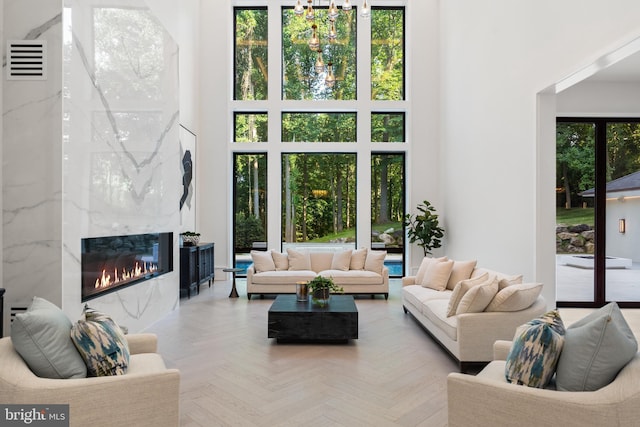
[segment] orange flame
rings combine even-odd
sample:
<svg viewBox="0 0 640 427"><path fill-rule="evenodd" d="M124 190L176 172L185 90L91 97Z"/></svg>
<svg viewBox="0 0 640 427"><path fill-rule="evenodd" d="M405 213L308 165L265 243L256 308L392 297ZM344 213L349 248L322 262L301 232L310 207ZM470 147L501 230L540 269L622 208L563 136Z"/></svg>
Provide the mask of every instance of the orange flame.
<svg viewBox="0 0 640 427"><path fill-rule="evenodd" d="M158 268L156 264L149 262L143 262L141 266L139 262L136 262L134 267L127 269L124 267L120 273L114 267L113 275L113 279L111 274L107 274L105 269L102 271L102 275L95 280L95 289L103 289L119 283L128 281L156 272Z"/></svg>

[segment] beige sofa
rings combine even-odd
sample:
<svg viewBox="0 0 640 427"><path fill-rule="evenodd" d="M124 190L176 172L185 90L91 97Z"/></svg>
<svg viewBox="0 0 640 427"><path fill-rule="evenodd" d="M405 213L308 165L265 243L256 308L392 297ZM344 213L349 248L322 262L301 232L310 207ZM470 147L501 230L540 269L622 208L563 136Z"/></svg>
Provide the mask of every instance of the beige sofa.
<svg viewBox="0 0 640 427"><path fill-rule="evenodd" d="M517 425L523 427L535 427L549 425L573 427L628 426L637 426L640 419L640 353L635 356L619 373L613 382L595 391L568 392L551 389L542 389L507 383L505 377L505 360L511 346L510 341L497 341L494 348L494 360L476 376L454 373L449 374L447 382L448 406L448 427L487 427Z"/></svg>
<svg viewBox="0 0 640 427"><path fill-rule="evenodd" d="M174 427L179 425L179 388L180 376L178 370L166 368L161 356L157 352L157 340L154 334L132 334L126 336L131 354L127 374L115 376L68 379L52 379L36 377L14 348L10 337L0 338L0 401L4 404L69 404L69 416L70 426L110 426L119 425L142 426L161 426Z"/></svg>
<svg viewBox="0 0 640 427"><path fill-rule="evenodd" d="M546 311L546 304L542 296L537 295L530 306L516 311L499 311L491 312L485 311L464 313L448 316L449 301L453 294L452 286L444 290L435 290L416 283L416 276L405 276L402 281L402 300L404 312L412 315L420 324L451 356L457 360L461 371L465 372L486 365L493 358L493 343L497 340L512 340L517 327L542 314ZM485 273L493 274L501 278L513 277L483 268L474 268L470 277L476 278Z"/></svg>
<svg viewBox="0 0 640 427"><path fill-rule="evenodd" d="M297 282L310 280L319 275L332 278L335 283L343 288L345 294L381 294L388 300L389 288L389 270L383 263L386 252L382 251L370 251L364 248L357 250L347 250L320 252L288 250L287 254L270 251L260 253L252 252L255 261L247 270L247 279L246 284L248 300L255 294L272 294L295 293ZM267 255L271 256L274 261L271 267Z"/></svg>

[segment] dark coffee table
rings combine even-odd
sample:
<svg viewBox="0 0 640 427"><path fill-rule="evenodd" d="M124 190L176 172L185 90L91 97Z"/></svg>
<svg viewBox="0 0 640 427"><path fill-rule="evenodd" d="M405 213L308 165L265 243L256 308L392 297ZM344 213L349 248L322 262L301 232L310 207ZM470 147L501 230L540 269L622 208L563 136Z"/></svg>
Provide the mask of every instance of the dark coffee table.
<svg viewBox="0 0 640 427"><path fill-rule="evenodd" d="M349 339L358 339L358 314L353 295L332 295L328 306L319 307L312 304L311 300L304 302L298 302L296 295L285 294L277 296L268 312L268 338L276 338L277 342L348 342Z"/></svg>

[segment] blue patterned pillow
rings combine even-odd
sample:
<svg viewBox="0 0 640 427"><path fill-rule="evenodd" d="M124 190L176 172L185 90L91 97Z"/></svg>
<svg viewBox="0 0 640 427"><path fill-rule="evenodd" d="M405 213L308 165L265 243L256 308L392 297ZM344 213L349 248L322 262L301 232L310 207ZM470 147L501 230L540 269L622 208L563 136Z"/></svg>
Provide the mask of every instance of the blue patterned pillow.
<svg viewBox="0 0 640 427"><path fill-rule="evenodd" d="M508 382L539 388L544 388L554 375L564 341L565 328L558 312L554 310L521 326L517 329L511 349L506 360L505 375Z"/></svg>
<svg viewBox="0 0 640 427"><path fill-rule="evenodd" d="M121 329L109 316L89 308L85 307L83 314L83 319L79 320L72 328L71 337L76 347L87 365L88 376L107 376L124 374L128 366L130 354L127 341Z"/></svg>

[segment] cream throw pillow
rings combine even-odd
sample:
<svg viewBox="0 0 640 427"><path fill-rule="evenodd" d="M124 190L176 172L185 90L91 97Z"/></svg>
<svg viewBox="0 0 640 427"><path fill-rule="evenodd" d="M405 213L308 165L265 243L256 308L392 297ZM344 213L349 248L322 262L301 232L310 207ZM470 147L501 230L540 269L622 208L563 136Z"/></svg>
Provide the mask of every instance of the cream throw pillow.
<svg viewBox="0 0 640 427"><path fill-rule="evenodd" d="M447 289L453 290L458 283L463 280L469 279L477 263L477 260L471 260L469 261L454 261L452 272L447 284Z"/></svg>
<svg viewBox="0 0 640 427"><path fill-rule="evenodd" d="M270 251L251 251L250 253L254 266L255 272L258 273L268 271L275 271L276 267Z"/></svg>
<svg viewBox="0 0 640 427"><path fill-rule="evenodd" d="M516 284L522 284L523 279L523 275L513 275L515 276L510 276L502 278L499 281L499 290L501 290L509 286Z"/></svg>
<svg viewBox="0 0 640 427"><path fill-rule="evenodd" d="M415 277L415 284L422 284L423 280L424 280L424 276L428 268L433 264L440 262L447 261L447 257L446 256L437 258L428 257L424 257L418 270Z"/></svg>
<svg viewBox="0 0 640 427"><path fill-rule="evenodd" d="M362 249L353 250L352 252L349 270L364 270L365 266L365 263L367 255L367 248L360 248Z"/></svg>
<svg viewBox="0 0 640 427"><path fill-rule="evenodd" d="M289 266L289 264L287 254L283 253L277 252L274 250L272 250L272 257L275 264L276 270L279 271L288 270Z"/></svg>
<svg viewBox="0 0 640 427"><path fill-rule="evenodd" d="M311 264L310 257L309 253L305 251L303 252L289 248L287 249L289 264L289 270L300 271L307 270L311 270Z"/></svg>
<svg viewBox="0 0 640 427"><path fill-rule="evenodd" d="M530 283L528 284L517 284L509 286L498 292L486 308L485 311L507 312L518 311L528 308L534 303L542 291L543 285L542 283Z"/></svg>
<svg viewBox="0 0 640 427"><path fill-rule="evenodd" d="M445 290L453 267L454 262L453 260L449 260L431 264L427 269L421 283L422 287L426 287L441 291Z"/></svg>
<svg viewBox="0 0 640 427"><path fill-rule="evenodd" d="M382 275L382 271L384 266L384 260L387 254L387 251L376 251L372 250L368 252L365 261L364 270L371 271L376 273Z"/></svg>
<svg viewBox="0 0 640 427"><path fill-rule="evenodd" d="M471 288L482 284L488 281L489 275L487 272L482 275L472 279L468 279L460 281L454 288L449 300L448 308L447 313L447 317L455 315L458 306L460 302L464 296Z"/></svg>
<svg viewBox="0 0 640 427"><path fill-rule="evenodd" d="M332 263L331 265L331 269L334 270L348 271L350 267L351 258L352 250L345 250L347 251L335 252L333 255Z"/></svg>
<svg viewBox="0 0 640 427"><path fill-rule="evenodd" d="M471 288L462 298L456 310L456 315L464 313L478 313L484 311L485 309L498 292L498 281L496 277L492 277L486 282L480 285Z"/></svg>

